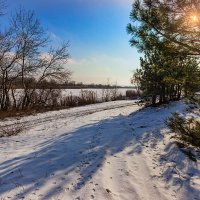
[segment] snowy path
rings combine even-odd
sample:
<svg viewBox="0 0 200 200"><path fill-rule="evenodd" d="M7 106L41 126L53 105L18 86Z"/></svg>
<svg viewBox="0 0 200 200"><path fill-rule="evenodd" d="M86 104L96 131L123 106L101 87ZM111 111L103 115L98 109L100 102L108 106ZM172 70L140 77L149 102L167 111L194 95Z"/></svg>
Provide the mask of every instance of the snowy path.
<svg viewBox="0 0 200 200"><path fill-rule="evenodd" d="M46 112L41 114L37 114L34 116L29 116L16 118L9 120L0 121L0 128L6 128L10 126L21 124L26 127L33 127L40 124L43 124L50 121L54 120L55 118L59 119L68 118L75 117L73 118L79 117L106 110L125 107L132 105L136 105L137 100L135 101L130 100L128 101L117 101L101 103L88 105L89 106L77 107L58 111Z"/></svg>
<svg viewBox="0 0 200 200"><path fill-rule="evenodd" d="M88 106L81 108L76 108L77 113L80 111L86 114L69 115L68 111L59 111L33 116L32 119L42 120L46 117L51 117L43 123L37 123L37 126L31 127L19 136L0 139L0 199L20 199L85 200L95 199L100 200L138 200L142 199L147 200L200 199L200 183L198 177L200 173L198 169L199 163L194 164L190 162L190 170L188 166L189 160L183 160L179 152L172 155L177 157L172 159L180 159L184 163L182 167L186 174L193 171L192 179L183 183L177 178L177 174L171 172L165 165L173 163L170 153L174 149L173 144L170 144L168 138L163 135L169 131L165 127L164 122L165 118L169 116L171 112L180 111L184 110L184 105L174 103L171 107L155 108L149 108L139 111L141 107L132 104L122 106L122 103L117 102L114 104L107 103L99 108L99 105ZM20 119L21 122L31 120L31 117L24 119ZM103 109L106 107L110 109ZM5 123L12 123L8 121Z"/></svg>

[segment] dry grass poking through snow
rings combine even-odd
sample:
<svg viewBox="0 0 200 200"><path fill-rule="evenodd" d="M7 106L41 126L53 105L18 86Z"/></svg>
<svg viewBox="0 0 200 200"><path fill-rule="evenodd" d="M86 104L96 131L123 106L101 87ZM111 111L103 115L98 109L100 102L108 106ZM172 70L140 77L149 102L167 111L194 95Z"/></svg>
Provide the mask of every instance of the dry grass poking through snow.
<svg viewBox="0 0 200 200"><path fill-rule="evenodd" d="M178 148L174 139L171 139L172 134L165 124L165 119L171 115L171 112L184 112L185 106L182 102L174 102L168 106L162 107L141 109L141 107L134 105L124 107L98 111L82 115L63 115L66 117L62 118L55 114L55 118L33 127L25 134L8 138L1 138L0 143L0 149L2 152L0 155L0 198L16 200L23 199L33 199L44 200L48 199L61 200L131 200L200 200L200 183L199 179L200 171L200 158L197 158L197 163L191 160ZM89 112L93 106L82 107L82 112Z"/></svg>
<svg viewBox="0 0 200 200"><path fill-rule="evenodd" d="M24 132L24 125L19 123L17 123L14 125L8 126L4 128L1 128L0 126L0 138L2 137L6 137L15 136L22 132L23 130Z"/></svg>

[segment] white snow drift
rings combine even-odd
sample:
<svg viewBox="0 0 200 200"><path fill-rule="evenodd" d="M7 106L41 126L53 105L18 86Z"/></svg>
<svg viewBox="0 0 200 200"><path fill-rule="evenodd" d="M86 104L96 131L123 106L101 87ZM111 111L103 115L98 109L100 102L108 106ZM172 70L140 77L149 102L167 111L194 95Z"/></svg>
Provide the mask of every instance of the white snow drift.
<svg viewBox="0 0 200 200"><path fill-rule="evenodd" d="M181 200L200 199L200 164L199 159L196 163L190 160L177 148L174 142L170 137L171 135L169 131L166 127L164 121L173 111L184 112L185 105L182 103L173 103L168 107L140 109L142 108L132 102L120 101L100 104L60 111L56 111L37 115L19 119L9 120L0 123L0 126L10 125L17 122L27 124L24 132L17 136L0 139L0 195L1 199L35 199L42 199L85 200L89 199L106 200L138 200L142 199L147 200L168 200L179 199Z"/></svg>

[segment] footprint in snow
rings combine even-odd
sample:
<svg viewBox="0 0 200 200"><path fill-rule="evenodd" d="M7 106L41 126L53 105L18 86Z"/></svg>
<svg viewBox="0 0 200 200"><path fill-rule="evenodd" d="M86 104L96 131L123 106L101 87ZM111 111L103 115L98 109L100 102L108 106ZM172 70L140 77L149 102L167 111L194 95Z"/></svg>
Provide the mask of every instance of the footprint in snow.
<svg viewBox="0 0 200 200"><path fill-rule="evenodd" d="M107 187L106 191L107 193L111 193L111 189L110 191Z"/></svg>

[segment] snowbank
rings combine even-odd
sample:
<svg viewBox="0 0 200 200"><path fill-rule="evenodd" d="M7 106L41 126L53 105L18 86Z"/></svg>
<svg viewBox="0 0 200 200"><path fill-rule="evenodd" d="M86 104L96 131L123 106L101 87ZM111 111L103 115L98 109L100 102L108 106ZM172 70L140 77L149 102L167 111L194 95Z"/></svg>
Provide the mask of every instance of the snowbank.
<svg viewBox="0 0 200 200"><path fill-rule="evenodd" d="M195 163L187 158L177 147L172 139L170 139L171 134L164 124L165 118L170 116L172 112L185 112L185 105L182 103L173 103L167 107L141 109L138 105L133 105L120 106L120 103L109 102L105 104L109 109L99 109L103 104L87 106L80 108L74 108L69 111L57 111L30 117L20 121L50 118L43 123L36 124L18 136L0 139L0 197L3 199L43 199L84 200L95 199L100 200L104 199L125 200L136 199L153 200L169 200L178 199L183 200L196 199L200 199L200 183L199 179L200 171L200 159ZM82 112L82 115L72 115L73 112ZM2 123L12 123L10 120Z"/></svg>

